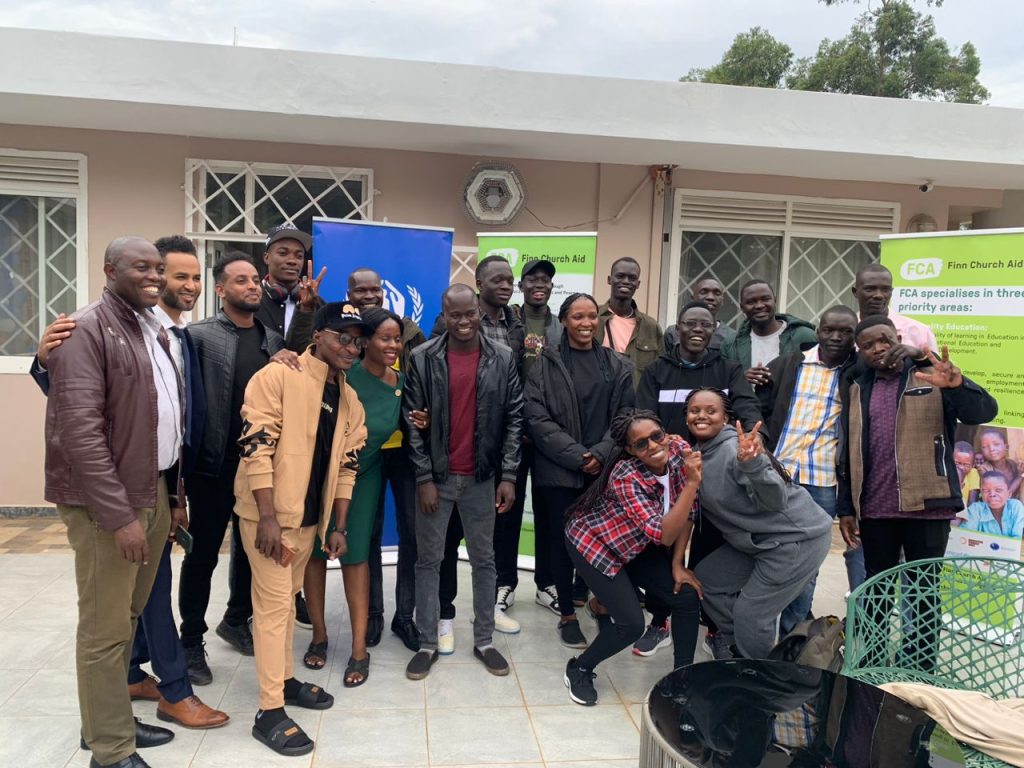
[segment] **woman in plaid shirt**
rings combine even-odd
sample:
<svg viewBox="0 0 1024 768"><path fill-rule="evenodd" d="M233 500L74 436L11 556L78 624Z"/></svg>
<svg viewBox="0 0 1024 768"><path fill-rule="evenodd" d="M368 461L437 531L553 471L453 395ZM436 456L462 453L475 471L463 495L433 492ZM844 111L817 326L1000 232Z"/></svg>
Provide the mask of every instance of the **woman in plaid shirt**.
<svg viewBox="0 0 1024 768"><path fill-rule="evenodd" d="M701 480L701 457L678 436L667 435L654 412L637 410L615 418L609 432L616 449L599 478L569 511L565 538L571 561L612 619L600 622L600 632L584 653L568 662L564 679L572 701L585 705L597 704L594 670L598 664L630 645L644 633L645 619L633 585L640 585L671 609L675 667L692 664L698 631L698 609L701 586L692 572L682 566L691 531L698 487Z"/></svg>

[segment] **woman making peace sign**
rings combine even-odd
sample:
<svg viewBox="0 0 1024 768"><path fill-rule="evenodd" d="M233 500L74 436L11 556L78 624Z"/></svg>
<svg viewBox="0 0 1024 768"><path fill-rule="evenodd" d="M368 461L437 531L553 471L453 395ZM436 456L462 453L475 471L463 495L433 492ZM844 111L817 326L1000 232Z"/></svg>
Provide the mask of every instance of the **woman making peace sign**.
<svg viewBox="0 0 1024 768"><path fill-rule="evenodd" d="M727 638L731 634L740 655L750 658L766 658L775 642L779 614L803 589L818 571L830 548L832 519L811 498L807 491L791 481L783 468L766 452L759 436L760 422L747 434L739 423L733 428L729 396L717 389L703 388L692 391L686 400L687 426L703 461L699 511L721 531L726 543L703 559L694 569L703 589L703 607Z"/></svg>

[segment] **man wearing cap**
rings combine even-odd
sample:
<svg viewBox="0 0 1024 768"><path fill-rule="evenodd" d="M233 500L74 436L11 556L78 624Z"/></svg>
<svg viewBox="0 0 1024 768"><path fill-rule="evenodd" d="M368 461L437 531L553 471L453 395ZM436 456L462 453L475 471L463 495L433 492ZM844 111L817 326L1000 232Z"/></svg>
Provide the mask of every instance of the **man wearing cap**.
<svg viewBox="0 0 1024 768"><path fill-rule="evenodd" d="M312 274L312 260L307 258L312 246L312 237L290 225L286 224L272 229L267 237L264 258L268 272L262 283L263 293L257 317L267 327L284 337L287 349L301 354L309 344L314 313L324 304L317 291L327 269L323 267L315 279Z"/></svg>
<svg viewBox="0 0 1024 768"><path fill-rule="evenodd" d="M266 366L254 375L247 386L242 411L241 461L235 481L236 511L241 519L242 540L252 568L253 630L260 704L252 731L254 737L281 755L304 755L313 750L313 742L285 712L284 705L320 710L331 708L334 699L320 687L294 679L292 643L295 614L294 595L299 591L318 531L330 558L346 553L346 520L358 467L358 452L366 442L365 413L355 392L344 379L365 344L360 312L352 303L333 302L318 309L313 322L312 345L300 357L301 371L282 365ZM326 535L333 515L335 530Z"/></svg>

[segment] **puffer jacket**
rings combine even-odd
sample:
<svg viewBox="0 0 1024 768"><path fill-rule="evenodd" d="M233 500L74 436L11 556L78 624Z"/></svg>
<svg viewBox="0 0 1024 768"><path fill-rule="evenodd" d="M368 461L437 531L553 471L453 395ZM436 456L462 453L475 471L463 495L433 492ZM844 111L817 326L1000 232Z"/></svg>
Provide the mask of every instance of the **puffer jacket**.
<svg viewBox="0 0 1024 768"><path fill-rule="evenodd" d="M614 447L608 429L612 421L622 410L634 408L631 361L608 348L603 347L594 342L594 353L600 356L599 364L604 372L606 385L611 391L608 413L581 414L571 377L559 350L545 349L531 371L524 389L524 412L527 429L535 447L532 481L536 487L583 488L584 477L581 471L584 453L590 452L603 464L607 464ZM600 420L604 427L604 438L595 446L586 446L581 443L583 417Z"/></svg>
<svg viewBox="0 0 1024 768"><path fill-rule="evenodd" d="M775 318L786 323L786 328L782 331L779 342L779 355L808 349L817 344L818 340L814 325L793 315L776 313ZM723 343L720 351L723 358L739 361L745 371L753 365L751 358L751 324L749 320L745 320L733 338ZM758 361L766 364L771 361Z"/></svg>
<svg viewBox="0 0 1024 768"><path fill-rule="evenodd" d="M498 474L503 481L515 482L521 457L523 398L517 370L516 356L510 348L494 342L480 333L480 358L477 373L477 393L475 427L473 446L477 481L486 480ZM448 336L446 332L415 349L410 356L402 411L430 409L431 419L428 430L409 429L409 454L415 468L417 484L446 481L448 477L450 424L449 383L447 360Z"/></svg>

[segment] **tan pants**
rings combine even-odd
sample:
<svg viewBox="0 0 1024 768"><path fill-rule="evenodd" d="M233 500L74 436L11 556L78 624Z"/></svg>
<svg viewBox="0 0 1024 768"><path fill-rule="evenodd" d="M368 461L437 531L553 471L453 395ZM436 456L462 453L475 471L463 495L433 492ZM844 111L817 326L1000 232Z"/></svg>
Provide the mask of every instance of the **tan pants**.
<svg viewBox="0 0 1024 768"><path fill-rule="evenodd" d="M136 752L133 711L128 692L127 677L136 625L149 597L169 531L170 513L165 481L162 474L158 480L157 507L134 510L147 535L149 554L148 564L132 564L123 558L116 545L112 532L99 530L88 507L57 505L58 512L67 527L68 540L74 552L79 614L76 650L77 683L83 736L98 764L113 764Z"/></svg>
<svg viewBox="0 0 1024 768"><path fill-rule="evenodd" d="M255 545L257 522L241 518L241 537L245 551L248 556L252 573L253 635L258 683L260 689L259 700L260 710L284 707L283 683L294 676L293 661L293 640L295 628L295 595L302 587L305 567L311 555L318 526L282 529L282 543L296 552L289 567L283 567L261 554Z"/></svg>

